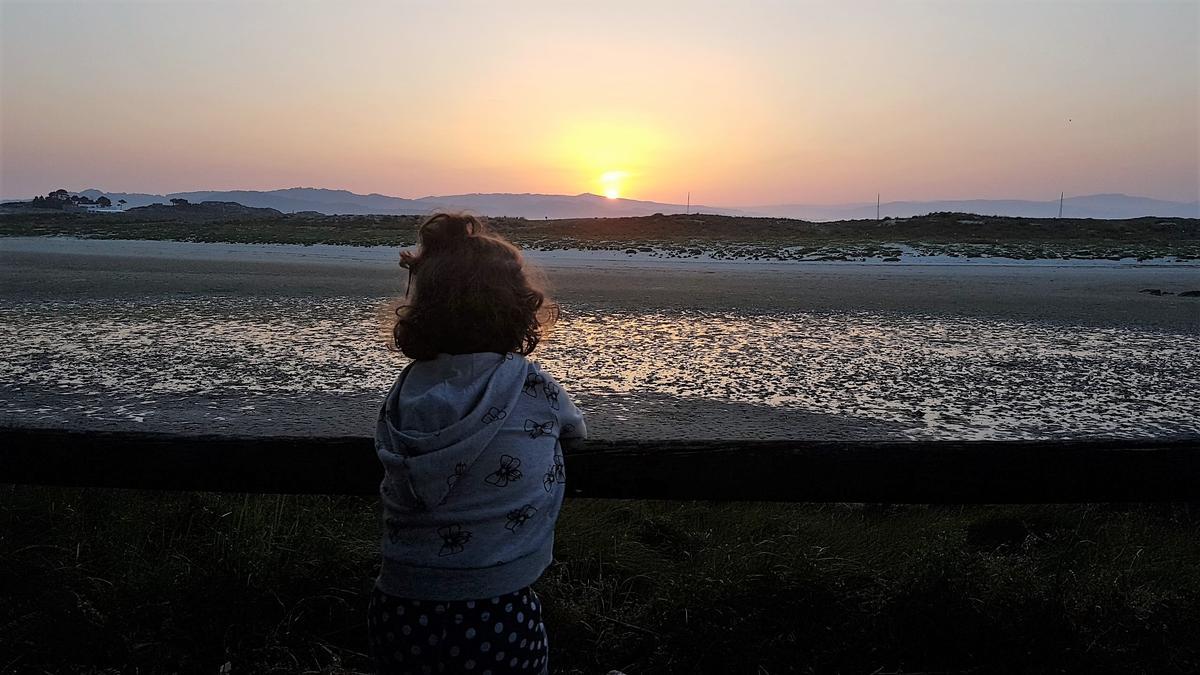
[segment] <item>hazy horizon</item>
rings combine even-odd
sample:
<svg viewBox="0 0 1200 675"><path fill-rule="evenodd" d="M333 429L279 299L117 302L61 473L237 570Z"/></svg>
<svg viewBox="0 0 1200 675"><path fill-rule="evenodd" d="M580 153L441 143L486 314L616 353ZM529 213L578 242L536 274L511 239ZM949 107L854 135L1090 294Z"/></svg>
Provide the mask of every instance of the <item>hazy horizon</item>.
<svg viewBox="0 0 1200 675"><path fill-rule="evenodd" d="M609 194L639 200L726 206L862 203L882 192L885 201L1000 199L1045 201L1066 195L1121 193L1179 202L1200 201L1200 4L1188 2L1122 3L881 3L726 6L611 2L589 8L553 4L489 5L134 3L45 4L4 1L0 14L0 196L24 199L57 188L167 193L206 190L270 190L303 185L407 197L472 193Z"/></svg>
<svg viewBox="0 0 1200 675"><path fill-rule="evenodd" d="M537 192L486 193L477 191L441 195L429 194L416 195L372 192L365 193L338 187L327 187L308 185L256 189L240 188L213 189L209 188L196 188L153 193L134 189L105 190L96 186L78 187L60 185L57 189L64 189L73 194L94 191L107 195L136 194L166 197L177 194L234 192L274 193L295 190L312 190L336 192L347 192L362 197L378 196L418 201L450 197L475 195L488 196L601 197L605 195L587 191L571 194L560 194ZM880 203L927 203L977 201L1000 202L1057 202L1060 195L1048 195L1041 198L971 197L916 199L902 197L882 198ZM836 207L845 206L874 205L876 201L868 197L842 202L786 202L734 205L693 201L692 206L707 206L733 209L744 208L762 208L794 205ZM1066 194L1062 196L1067 200L1100 197L1118 197L1134 199L1157 199L1151 197L1121 193L1093 193L1076 195ZM0 201L27 201L36 196L45 196L49 190L37 195L25 195L17 196L0 194ZM641 201L682 206L686 203L643 199L631 196L621 196L615 199L626 201ZM1198 203L1200 199L1185 200L1159 200L1187 204Z"/></svg>

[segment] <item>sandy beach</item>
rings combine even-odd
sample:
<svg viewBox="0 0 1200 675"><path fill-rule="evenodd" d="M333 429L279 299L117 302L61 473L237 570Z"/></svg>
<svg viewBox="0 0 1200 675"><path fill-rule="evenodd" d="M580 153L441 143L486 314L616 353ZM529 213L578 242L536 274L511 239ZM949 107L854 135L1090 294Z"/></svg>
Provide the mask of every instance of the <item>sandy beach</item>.
<svg viewBox="0 0 1200 675"><path fill-rule="evenodd" d="M1111 261L1000 261L902 264L889 263L662 260L581 252L535 251L526 253L544 271L556 298L564 304L641 310L682 309L760 311L870 311L971 316L1020 321L1040 321L1200 332L1200 299L1175 295L1152 296L1138 291L1155 288L1173 294L1200 289L1200 265L1115 263ZM6 297L117 297L155 293L384 296L403 294L404 275L395 265L397 249L379 247L264 245L42 238L0 238L0 280Z"/></svg>

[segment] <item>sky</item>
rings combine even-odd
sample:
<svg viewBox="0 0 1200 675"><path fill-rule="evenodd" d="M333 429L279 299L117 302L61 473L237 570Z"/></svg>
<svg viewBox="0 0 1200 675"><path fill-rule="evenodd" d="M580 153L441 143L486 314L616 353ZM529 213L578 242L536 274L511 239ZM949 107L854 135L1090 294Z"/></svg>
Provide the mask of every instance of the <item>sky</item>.
<svg viewBox="0 0 1200 675"><path fill-rule="evenodd" d="M1180 201L1200 200L1200 2L669 2L608 0L588 2L0 2L0 195L16 199L57 189L153 192L315 186L411 197L479 192L592 193L668 202L736 206L901 200L989 198L1039 199L1116 192Z"/></svg>

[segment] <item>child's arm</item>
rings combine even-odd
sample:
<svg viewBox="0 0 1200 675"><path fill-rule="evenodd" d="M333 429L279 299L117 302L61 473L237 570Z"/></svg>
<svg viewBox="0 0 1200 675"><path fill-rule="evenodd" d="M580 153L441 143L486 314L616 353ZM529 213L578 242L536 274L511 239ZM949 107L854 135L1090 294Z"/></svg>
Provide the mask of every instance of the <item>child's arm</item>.
<svg viewBox="0 0 1200 675"><path fill-rule="evenodd" d="M559 424L559 440L565 454L580 449L587 434L586 424L582 413L568 394L564 390L560 397L560 408L558 412Z"/></svg>

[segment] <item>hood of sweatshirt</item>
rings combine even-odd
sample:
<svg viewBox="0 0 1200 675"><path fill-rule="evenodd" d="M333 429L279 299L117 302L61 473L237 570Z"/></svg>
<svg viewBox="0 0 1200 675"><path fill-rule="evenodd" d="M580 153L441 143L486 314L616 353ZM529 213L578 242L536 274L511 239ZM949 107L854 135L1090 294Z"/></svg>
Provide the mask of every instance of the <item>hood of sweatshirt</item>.
<svg viewBox="0 0 1200 675"><path fill-rule="evenodd" d="M377 453L386 469L384 493L415 509L430 510L444 501L453 484L447 477L463 473L472 466L503 426L500 422L515 405L525 383L529 361L517 354L482 353L453 355L442 354L431 360L415 361L407 366L397 379L380 410L375 436Z"/></svg>

